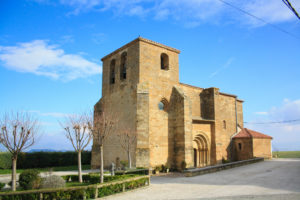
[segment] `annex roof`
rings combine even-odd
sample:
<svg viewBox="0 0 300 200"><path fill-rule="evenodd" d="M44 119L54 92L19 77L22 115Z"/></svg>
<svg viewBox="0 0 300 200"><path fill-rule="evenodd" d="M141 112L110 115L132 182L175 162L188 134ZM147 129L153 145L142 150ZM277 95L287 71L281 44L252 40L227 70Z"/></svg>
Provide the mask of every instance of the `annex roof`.
<svg viewBox="0 0 300 200"><path fill-rule="evenodd" d="M234 138L260 138L269 139L273 139L272 137L258 132L256 131L251 130L246 128L243 128L238 134L233 137Z"/></svg>

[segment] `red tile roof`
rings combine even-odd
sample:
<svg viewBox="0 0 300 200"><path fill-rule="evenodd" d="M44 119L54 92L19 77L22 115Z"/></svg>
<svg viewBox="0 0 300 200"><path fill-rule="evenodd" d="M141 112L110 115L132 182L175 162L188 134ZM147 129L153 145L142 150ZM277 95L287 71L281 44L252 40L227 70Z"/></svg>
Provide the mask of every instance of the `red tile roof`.
<svg viewBox="0 0 300 200"><path fill-rule="evenodd" d="M272 137L258 132L245 128L243 128L238 134L233 137L234 138L258 138L273 139Z"/></svg>

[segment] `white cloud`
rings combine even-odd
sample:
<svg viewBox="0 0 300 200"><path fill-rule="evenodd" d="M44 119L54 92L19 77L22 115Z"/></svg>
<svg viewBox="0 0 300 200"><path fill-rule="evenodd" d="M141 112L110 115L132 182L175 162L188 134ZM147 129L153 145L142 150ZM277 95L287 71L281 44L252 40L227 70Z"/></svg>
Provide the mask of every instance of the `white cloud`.
<svg viewBox="0 0 300 200"><path fill-rule="evenodd" d="M31 42L25 43L20 43L15 46L0 46L0 60L6 68L20 72L31 73L65 81L73 80L79 78L84 78L93 75L101 73L101 66L96 63L87 60L80 55L74 54L66 54L63 49L61 49L56 45L49 45L48 41L42 40L36 40Z"/></svg>
<svg viewBox="0 0 300 200"><path fill-rule="evenodd" d="M73 10L68 14L80 14L81 12L96 11L111 11L117 15L124 15L144 17L147 15L159 20L164 20L169 18L174 20L183 22L187 26L196 26L202 23L209 22L217 23L224 20L233 20L238 21L243 24L258 26L265 25L264 23L225 4L220 0L130 0L126 1L122 0L60 0L60 3L71 8ZM277 23L295 20L296 22L297 19L281 0L250 0L246 1L232 0L226 0L224 1L247 12L248 12L270 23ZM300 9L300 1L295 0L291 2L297 11Z"/></svg>
<svg viewBox="0 0 300 200"><path fill-rule="evenodd" d="M273 138L274 150L300 150L300 99L292 101L292 100L285 99L282 105L278 107L274 107L267 112L257 112L265 114L265 118L261 118L258 120L251 121L249 124L245 124L246 127L253 129L272 136ZM284 121L289 121L289 123L281 123ZM282 122L280 123L267 123L269 122ZM298 120L296 121L290 121L290 120ZM256 124L261 123L263 124Z"/></svg>
<svg viewBox="0 0 300 200"><path fill-rule="evenodd" d="M253 0L246 3L248 4L243 5L243 8L250 13L260 18L261 18L270 23L276 23L294 20L298 19L296 17L287 7L282 1L278 0ZM247 22L254 25L264 25L263 23L249 16L246 17L248 18ZM291 1L293 5L296 10L300 10L300 1Z"/></svg>

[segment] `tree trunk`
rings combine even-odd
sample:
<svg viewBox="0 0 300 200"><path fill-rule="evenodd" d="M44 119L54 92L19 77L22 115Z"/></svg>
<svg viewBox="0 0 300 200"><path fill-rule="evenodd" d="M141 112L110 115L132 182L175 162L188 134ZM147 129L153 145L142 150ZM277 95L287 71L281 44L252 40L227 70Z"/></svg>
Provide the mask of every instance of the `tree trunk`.
<svg viewBox="0 0 300 200"><path fill-rule="evenodd" d="M128 165L130 170L132 167L131 163L131 159L130 150L128 148Z"/></svg>
<svg viewBox="0 0 300 200"><path fill-rule="evenodd" d="M103 145L101 145L100 148L100 183L103 183L104 182L103 169L104 169L103 164L104 166L103 157Z"/></svg>
<svg viewBox="0 0 300 200"><path fill-rule="evenodd" d="M11 176L12 184L12 191L16 191L16 170L17 160L17 156L13 156L12 159L12 178Z"/></svg>
<svg viewBox="0 0 300 200"><path fill-rule="evenodd" d="M78 151L78 172L79 182L82 183L82 173L81 158L81 151Z"/></svg>

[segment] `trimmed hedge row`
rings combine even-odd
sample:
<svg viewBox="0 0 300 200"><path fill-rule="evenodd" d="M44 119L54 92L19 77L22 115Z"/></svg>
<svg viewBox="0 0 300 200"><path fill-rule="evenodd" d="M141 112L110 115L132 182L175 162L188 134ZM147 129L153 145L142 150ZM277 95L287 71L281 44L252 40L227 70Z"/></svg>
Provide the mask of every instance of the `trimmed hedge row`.
<svg viewBox="0 0 300 200"><path fill-rule="evenodd" d="M5 194L0 194L0 200L36 200L40 199L45 200L59 199L62 200L71 200L75 199L77 200L84 199L88 199L102 197L122 192L126 190L130 190L138 188L144 186L148 185L150 183L149 176L141 176L143 177L128 178L130 179L103 184L98 184L86 186L80 186L69 188L52 189L34 190L23 192L9 192Z"/></svg>
<svg viewBox="0 0 300 200"><path fill-rule="evenodd" d="M62 166L66 166L77 165L77 159L78 161L77 152L33 152L31 153L20 153L18 156L17 165L17 169L41 168L53 167ZM10 169L11 167L11 158L10 153L0 153L0 168L5 169ZM89 165L91 162L91 152L89 151L85 151L81 153L82 165Z"/></svg>
<svg viewBox="0 0 300 200"><path fill-rule="evenodd" d="M100 174L98 173L90 173L92 174L88 174L82 175L83 182L92 184L96 184L99 183L100 179ZM104 176L104 182L108 182L115 181L124 180L130 178L136 177L138 175L129 174L127 175L122 175L108 176ZM63 179L67 181L65 182L78 182L79 180L78 175L65 175L67 176L62 176Z"/></svg>

